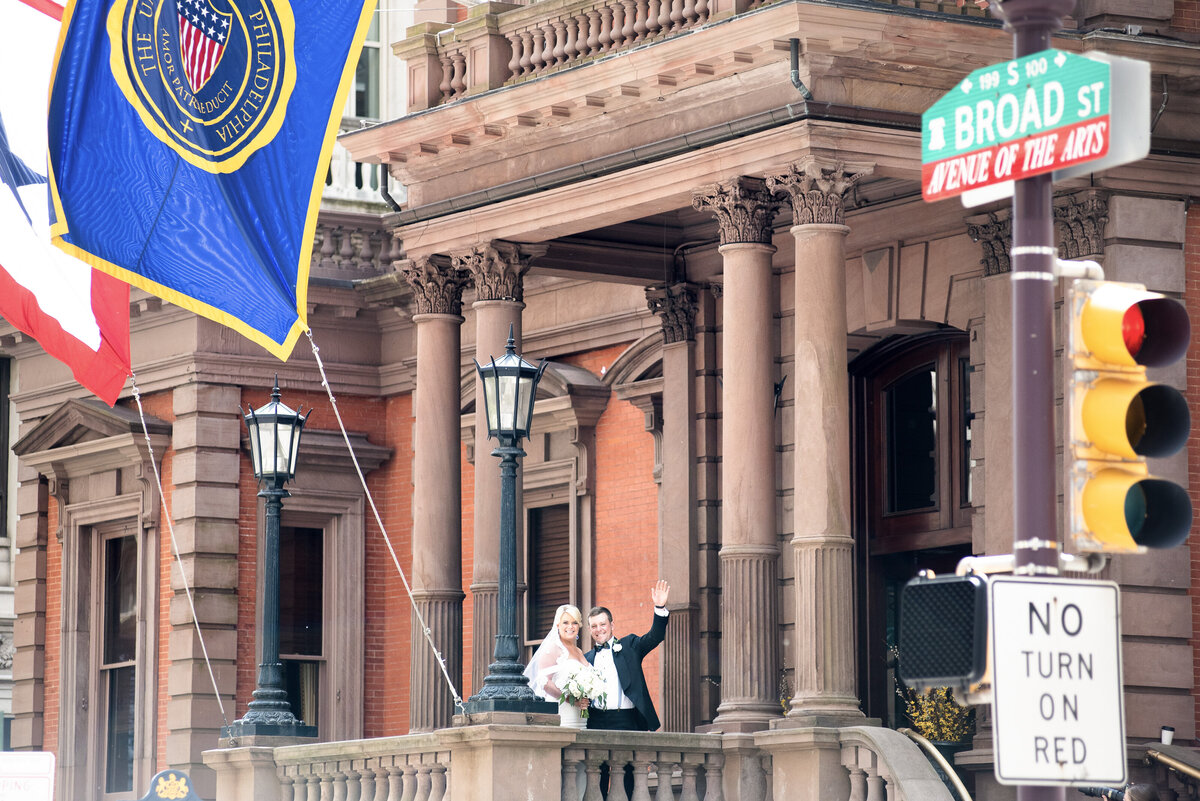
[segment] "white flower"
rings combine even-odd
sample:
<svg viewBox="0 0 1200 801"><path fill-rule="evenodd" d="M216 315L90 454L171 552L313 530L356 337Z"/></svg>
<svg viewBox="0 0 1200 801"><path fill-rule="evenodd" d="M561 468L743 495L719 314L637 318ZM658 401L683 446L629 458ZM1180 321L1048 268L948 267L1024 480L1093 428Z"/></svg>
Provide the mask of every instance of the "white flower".
<svg viewBox="0 0 1200 801"><path fill-rule="evenodd" d="M612 650L614 653L618 653L622 650L622 646L620 642L614 641L612 646Z"/></svg>
<svg viewBox="0 0 1200 801"><path fill-rule="evenodd" d="M606 702L605 682L600 670L591 665L572 662L561 684L560 704L574 704L585 698L600 708L605 708ZM589 710L585 708L581 712L581 716L586 718Z"/></svg>

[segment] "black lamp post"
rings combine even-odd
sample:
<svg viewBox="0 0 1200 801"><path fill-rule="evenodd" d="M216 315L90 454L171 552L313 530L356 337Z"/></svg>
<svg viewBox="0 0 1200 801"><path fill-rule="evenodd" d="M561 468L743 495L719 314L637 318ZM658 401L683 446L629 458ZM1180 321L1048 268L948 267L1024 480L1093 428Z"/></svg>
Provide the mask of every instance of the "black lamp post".
<svg viewBox="0 0 1200 801"><path fill-rule="evenodd" d="M247 410L245 420L249 434L252 466L262 490L257 494L265 499L265 533L263 567L263 592L262 651L253 698L244 717L222 729L221 738L257 736L317 737L317 727L305 725L293 715L284 686L283 669L279 657L279 548L282 499L291 495L284 488L285 482L294 479L300 438L307 416L282 404L277 377L270 402L257 410Z"/></svg>
<svg viewBox="0 0 1200 801"><path fill-rule="evenodd" d="M483 385L483 403L490 438L498 439L499 445L491 454L501 458L501 504L497 620L494 660L480 690L469 698L465 705L467 714L496 711L557 713L557 705L538 698L529 686L519 655L517 632L516 587L516 483L517 457L526 455L519 443L529 434L537 385L545 366L544 360L536 367L515 353L511 325L505 356L486 365L475 363Z"/></svg>

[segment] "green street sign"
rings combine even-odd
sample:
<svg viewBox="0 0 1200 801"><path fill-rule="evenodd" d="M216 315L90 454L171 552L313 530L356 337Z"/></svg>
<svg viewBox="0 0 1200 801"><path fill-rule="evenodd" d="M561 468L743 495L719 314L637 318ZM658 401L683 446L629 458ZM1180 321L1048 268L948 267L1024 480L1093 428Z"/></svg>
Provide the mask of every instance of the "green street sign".
<svg viewBox="0 0 1200 801"><path fill-rule="evenodd" d="M1108 153L1110 137L1111 71L1108 62L1051 49L975 71L930 107L922 117L922 187L925 200L936 200L999 183L1016 180L1102 158Z"/></svg>

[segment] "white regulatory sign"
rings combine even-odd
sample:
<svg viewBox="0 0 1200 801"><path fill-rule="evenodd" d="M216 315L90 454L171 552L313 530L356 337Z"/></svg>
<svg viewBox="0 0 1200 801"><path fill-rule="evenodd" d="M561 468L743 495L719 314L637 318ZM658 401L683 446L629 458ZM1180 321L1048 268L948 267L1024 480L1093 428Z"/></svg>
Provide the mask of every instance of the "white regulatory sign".
<svg viewBox="0 0 1200 801"><path fill-rule="evenodd" d="M55 757L51 752L0 752L0 799L7 801L52 801Z"/></svg>
<svg viewBox="0 0 1200 801"><path fill-rule="evenodd" d="M1113 582L1007 576L995 576L990 580L989 599L993 678L993 715L996 779L1003 784L1048 785L1121 785L1127 780L1121 660L1118 585Z"/></svg>

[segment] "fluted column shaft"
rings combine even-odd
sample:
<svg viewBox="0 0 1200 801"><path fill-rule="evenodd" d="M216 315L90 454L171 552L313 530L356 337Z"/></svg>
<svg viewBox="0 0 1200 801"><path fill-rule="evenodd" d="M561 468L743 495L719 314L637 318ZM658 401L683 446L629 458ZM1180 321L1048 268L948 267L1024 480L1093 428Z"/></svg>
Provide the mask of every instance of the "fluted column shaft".
<svg viewBox="0 0 1200 801"><path fill-rule="evenodd" d="M774 349L772 337L775 303L772 270L772 223L777 205L759 181L740 179L695 193L692 205L715 214L720 228L724 278L722 434L721 585L721 701L713 724L725 731L751 731L761 729L780 711L775 695L779 659L775 452L774 415Z"/></svg>
<svg viewBox="0 0 1200 801"><path fill-rule="evenodd" d="M691 732L697 721L700 695L696 690L699 680L697 657L698 583L696 461L695 317L698 306L698 287L688 282L646 289L648 306L662 320L663 346L662 354L663 387L662 408L662 478L659 496L659 572L672 586L671 602L672 634L665 645L661 687L664 693L663 730Z"/></svg>
<svg viewBox="0 0 1200 801"><path fill-rule="evenodd" d="M471 686L474 693L481 688L491 662L495 645L499 580L499 540L501 509L501 476L494 459L488 456L492 449L488 434L486 416L480 403L483 393L480 380L476 377L475 395L476 399L475 439L473 573L470 588L473 600ZM454 256L454 266L469 273L475 284L476 299L472 306L476 320L476 357L481 363L504 354L511 326L516 350L521 352L523 296L523 279L531 258L545 252L546 248L493 241ZM521 481L517 480L516 509L521 510Z"/></svg>
<svg viewBox="0 0 1200 801"><path fill-rule="evenodd" d="M848 170L844 164L806 160L768 179L768 185L788 193L793 209L795 252L795 339L794 486L804 490L804 502L795 503L793 545L796 635L793 639L796 687L788 715L799 723L833 723L863 718L855 688L853 569L854 540L850 522L851 509L849 403L847 374L846 295L844 242L849 230L844 224L843 195L866 171L861 168Z"/></svg>
<svg viewBox="0 0 1200 801"><path fill-rule="evenodd" d="M414 414L412 585L416 609L412 621L410 677L410 732L428 731L449 726L454 713L453 698L435 654L425 638L417 612L430 630L434 646L445 660L447 673L457 683L462 674L461 473L459 370L461 339L461 294L466 278L443 260L421 259L402 268L414 292L417 363Z"/></svg>

